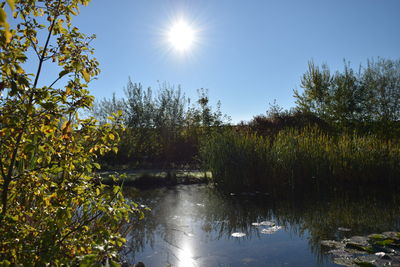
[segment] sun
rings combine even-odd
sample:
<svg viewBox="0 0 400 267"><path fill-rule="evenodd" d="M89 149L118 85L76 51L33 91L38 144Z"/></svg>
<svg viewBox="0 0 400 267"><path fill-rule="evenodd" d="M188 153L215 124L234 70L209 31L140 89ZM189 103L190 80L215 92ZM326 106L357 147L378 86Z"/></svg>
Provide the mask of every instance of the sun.
<svg viewBox="0 0 400 267"><path fill-rule="evenodd" d="M174 49L179 52L186 52L192 48L194 43L196 39L196 33L192 26L188 24L185 20L181 19L172 24L172 25L168 31L167 36L168 41L172 47Z"/></svg>

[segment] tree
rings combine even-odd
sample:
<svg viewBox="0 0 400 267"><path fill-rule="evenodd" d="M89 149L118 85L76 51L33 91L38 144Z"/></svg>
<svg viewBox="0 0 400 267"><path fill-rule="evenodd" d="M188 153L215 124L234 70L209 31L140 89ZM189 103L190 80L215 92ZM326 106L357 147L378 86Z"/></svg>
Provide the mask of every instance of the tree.
<svg viewBox="0 0 400 267"><path fill-rule="evenodd" d="M156 107L153 98L153 93L151 88L143 89L143 86L139 83L133 83L129 77L127 85L124 89L125 98L120 101L123 103L123 111L124 121L126 128L125 134L122 137L120 145L120 156L122 155L123 161L133 161L136 163L141 163L151 158L156 158L160 153L160 140L159 136L155 130L155 113Z"/></svg>
<svg viewBox="0 0 400 267"><path fill-rule="evenodd" d="M119 232L122 223L127 222L130 211L140 213L135 207L124 199L119 187L110 188L102 184L100 179L93 170L100 167L96 160L97 154L102 154L115 149L119 139L120 119L117 113L109 122L100 126L94 118L80 118L78 114L79 110L92 107L93 98L86 88L91 79L99 73L98 62L92 56L93 50L89 45L94 36L88 37L72 25L72 17L78 14L81 5L87 5L89 0L58 0L18 1L8 0L8 8L3 1L0 5L0 94L0 194L1 198L0 213L0 264L24 265L61 265L92 264L115 258L117 250L125 240ZM48 61L58 65L60 75L45 85L39 87L39 80L43 71L43 64ZM22 65L32 59L32 55L38 59L36 73L27 73ZM14 29L7 23L5 9L9 9L14 19ZM66 81L64 86L56 87L61 81Z"/></svg>
<svg viewBox="0 0 400 267"><path fill-rule="evenodd" d="M308 70L303 76L301 82L301 86L304 90L301 95L297 90L294 90L294 95L296 99L296 103L301 111L306 112L310 112L315 113L321 116L326 116L328 107L327 107L329 95L329 89L332 83L332 79L329 68L323 64L321 69L311 61L308 65Z"/></svg>
<svg viewBox="0 0 400 267"><path fill-rule="evenodd" d="M92 108L91 112L94 117L98 120L99 120L100 124L104 124L112 122L110 119L110 115L114 113L118 113L118 111L120 111L124 110L124 102L116 97L115 93L114 92L111 99L107 99L105 98L99 101L95 101Z"/></svg>
<svg viewBox="0 0 400 267"><path fill-rule="evenodd" d="M368 100L367 105L364 107L366 111L365 111L372 120L387 121L400 121L400 60L377 59L377 61L369 60L367 66L361 76L360 81L364 94Z"/></svg>
<svg viewBox="0 0 400 267"><path fill-rule="evenodd" d="M204 89L198 89L198 99L190 106L190 99L183 94L179 86L176 88L166 83L160 84L159 90L153 93L152 88L144 89L140 83L134 83L129 79L127 85L124 89L125 98L121 99L105 99L95 104L93 115L103 122L110 112L115 112L119 107L123 114L123 119L126 129L121 138L118 155L108 155L101 160L110 165L121 164L129 164L133 167L150 167L165 168L174 167L197 163L197 156L201 140L207 138L214 130L227 123L229 117L223 115L220 109L220 101L214 111L209 102L208 91Z"/></svg>
<svg viewBox="0 0 400 267"><path fill-rule="evenodd" d="M296 99L297 107L300 111L312 113L325 120L341 128L355 129L360 128L375 128L373 126L378 126L378 128L387 128L382 132L388 132L387 127L397 127L396 124L400 119L400 60L379 59L376 61L369 61L366 68L360 67L360 71L357 73L345 62L344 72L337 72L332 75L325 64L321 68L310 61L308 71L304 74L300 85L304 89L302 93L296 90L293 92Z"/></svg>

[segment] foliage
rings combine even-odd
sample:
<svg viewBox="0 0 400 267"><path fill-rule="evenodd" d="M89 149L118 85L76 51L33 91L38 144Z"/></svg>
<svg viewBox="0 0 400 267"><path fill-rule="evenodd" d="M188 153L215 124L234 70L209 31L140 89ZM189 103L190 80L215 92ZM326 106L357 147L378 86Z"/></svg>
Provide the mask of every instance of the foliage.
<svg viewBox="0 0 400 267"><path fill-rule="evenodd" d="M353 134L343 134L339 136L331 136L316 128L305 128L301 130L288 129L280 131L274 138L230 130L223 133L215 134L205 142L202 151L202 157L207 167L211 172L215 182L230 190L242 190L246 187L268 190L283 188L299 190L303 188L318 187L346 187L352 184L356 185L369 184L386 184L399 183L398 178L400 174L400 166L398 162L400 155L400 143L394 141L382 140L374 136L360 136Z"/></svg>
<svg viewBox="0 0 400 267"><path fill-rule="evenodd" d="M282 111L271 113L267 112L268 116L260 115L254 116L252 120L247 123L242 123L238 126L247 132L251 133L255 133L258 135L272 137L276 136L280 131L290 129L295 129L300 130L309 127L317 127L322 130L329 132L333 132L332 127L325 121L318 117L312 113L303 112L298 110L292 110L288 111Z"/></svg>
<svg viewBox="0 0 400 267"><path fill-rule="evenodd" d="M126 130L121 137L118 156L109 154L103 158L109 165L124 162L134 167L156 167L166 168L186 164L195 164L200 144L200 140L225 123L228 119L221 114L219 102L215 111L210 105L207 90L203 89L198 90L199 98L194 105L190 105L190 100L181 91L180 87L176 88L165 83L161 84L159 90L155 93L150 87L146 89L139 83L134 83L129 79L125 92L125 99L116 99L114 95L112 99L104 99L94 105L93 113L100 121L107 122L107 115L120 109L123 113L123 119Z"/></svg>
<svg viewBox="0 0 400 267"><path fill-rule="evenodd" d="M96 162L96 154L103 155L109 151L116 150L121 128L120 121L120 114L114 114L109 123L98 126L96 120L92 118L81 119L78 115L79 109L92 107L93 98L86 89L89 81L99 73L98 62L92 56L93 50L88 44L94 37L87 37L71 24L72 16L77 15L81 5L88 5L88 0L43 0L36 1L9 1L15 29L4 23L4 2L1 3L1 16L0 69L1 73L0 102L0 194L1 198L0 219L0 262L26 266L47 265L75 265L79 263L91 265L115 258L117 249L122 246L124 239L118 232L122 223L128 220L128 214L132 211L140 213L134 206L125 201L119 187L110 188L102 184L97 175L92 173L101 166ZM42 72L43 63L49 61L57 64L60 71L57 78L40 87L38 82ZM22 66L34 56L38 57L38 66L35 74L26 73ZM67 84L60 89L54 86L62 79ZM46 38L40 43L42 37Z"/></svg>
<svg viewBox="0 0 400 267"><path fill-rule="evenodd" d="M398 122L400 119L400 60L396 60L379 59L376 61L369 61L366 67L360 67L360 71L357 73L345 62L344 71L332 74L326 65L318 66L310 61L308 70L303 76L300 86L304 89L302 93L296 90L294 92L298 109L304 112L310 112L338 127L342 129L348 129L352 130L357 129L365 133L370 132L386 135L391 132L396 131L388 137L398 136L399 131ZM385 128L384 132L381 128ZM387 131L388 127L391 131Z"/></svg>
<svg viewBox="0 0 400 267"><path fill-rule="evenodd" d="M207 169L211 171L214 181L228 190L252 186L257 186L261 184L258 180L262 175L269 173L270 168L269 161L270 154L268 153L269 147L268 140L254 134L249 134L241 135L227 128L223 133L214 134L210 139L204 141L201 152L203 161L204 161Z"/></svg>

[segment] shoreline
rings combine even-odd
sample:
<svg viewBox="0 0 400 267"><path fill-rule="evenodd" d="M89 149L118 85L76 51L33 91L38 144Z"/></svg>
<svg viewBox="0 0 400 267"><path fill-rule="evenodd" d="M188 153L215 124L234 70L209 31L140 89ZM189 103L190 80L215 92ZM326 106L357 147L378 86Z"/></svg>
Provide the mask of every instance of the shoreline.
<svg viewBox="0 0 400 267"><path fill-rule="evenodd" d="M111 171L99 173L104 184L123 184L127 186L131 186L136 187L142 189L146 189L158 187L179 185L180 184L202 184L210 182L212 176L211 172L207 172L198 170L181 170L177 169L173 170L164 170L150 169L146 170L143 169L139 170ZM116 177L113 180L112 176Z"/></svg>

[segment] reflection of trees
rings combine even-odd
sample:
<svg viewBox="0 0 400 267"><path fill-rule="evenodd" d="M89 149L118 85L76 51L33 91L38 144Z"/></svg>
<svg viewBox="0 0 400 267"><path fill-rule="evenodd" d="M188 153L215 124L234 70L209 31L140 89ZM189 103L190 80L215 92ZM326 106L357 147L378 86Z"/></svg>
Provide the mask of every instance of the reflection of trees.
<svg viewBox="0 0 400 267"><path fill-rule="evenodd" d="M387 194L380 192L375 192L370 194L338 193L323 197L315 196L304 198L298 198L287 201L280 201L273 212L276 217L279 224L286 225L291 225L291 230L295 235L303 236L306 230L309 234L309 244L312 251L320 260L322 259L320 241L326 239L339 239L356 235L364 235L391 230L400 230L400 208L399 204L400 197L395 194ZM342 232L337 229L340 227L350 228L351 232Z"/></svg>
<svg viewBox="0 0 400 267"><path fill-rule="evenodd" d="M271 197L260 194L232 196L226 195L206 186L190 186L171 189L157 189L144 192L139 197L129 196L148 206L152 209L141 222L135 224L128 238L127 253L132 254L142 251L145 246L153 246L157 235L170 245L179 248L180 235L189 235L193 229L187 225L176 223L173 216L181 213L200 223L202 238L210 241L223 238L230 239L233 232L245 232L248 239L259 238L260 232L251 223L267 220L272 220L284 227L293 234L308 237L310 247L320 263L323 259L319 242L323 239L335 239L342 238L346 235L361 235L392 230L400 230L400 207L399 203L400 197L395 194L383 194L378 192L365 194L333 193L321 195L307 193L300 196ZM353 229L348 233L338 231L339 226Z"/></svg>

